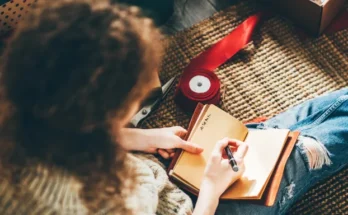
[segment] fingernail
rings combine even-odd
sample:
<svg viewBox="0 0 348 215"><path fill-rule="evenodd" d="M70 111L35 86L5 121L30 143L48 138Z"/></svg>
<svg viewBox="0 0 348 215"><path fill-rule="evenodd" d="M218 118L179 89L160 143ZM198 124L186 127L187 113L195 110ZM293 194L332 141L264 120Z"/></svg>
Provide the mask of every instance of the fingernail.
<svg viewBox="0 0 348 215"><path fill-rule="evenodd" d="M204 148L200 147L202 146L196 145L197 151L200 153L204 151Z"/></svg>

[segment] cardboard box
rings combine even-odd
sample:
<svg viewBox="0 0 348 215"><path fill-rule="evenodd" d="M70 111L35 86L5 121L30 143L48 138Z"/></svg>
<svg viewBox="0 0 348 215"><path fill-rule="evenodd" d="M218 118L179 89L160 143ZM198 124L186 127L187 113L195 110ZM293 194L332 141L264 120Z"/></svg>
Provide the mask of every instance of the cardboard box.
<svg viewBox="0 0 348 215"><path fill-rule="evenodd" d="M286 17L307 32L314 36L320 35L331 22L338 14L342 10L344 9L344 4L346 0L327 0L322 3L321 4L322 0L315 0L316 2L309 0L267 0L267 2L271 3L274 8L274 11L285 17ZM319 1L321 3L315 3Z"/></svg>

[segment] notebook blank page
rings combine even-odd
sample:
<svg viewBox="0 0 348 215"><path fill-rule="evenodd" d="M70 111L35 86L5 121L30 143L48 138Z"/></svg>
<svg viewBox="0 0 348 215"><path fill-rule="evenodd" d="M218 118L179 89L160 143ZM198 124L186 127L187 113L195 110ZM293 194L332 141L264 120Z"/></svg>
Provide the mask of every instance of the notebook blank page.
<svg viewBox="0 0 348 215"><path fill-rule="evenodd" d="M245 142L249 143L249 149L245 157L245 171L241 179L234 183L222 196L223 199L260 199L273 171L281 153L290 130L284 129L270 129L268 130L249 130L248 137L247 135Z"/></svg>

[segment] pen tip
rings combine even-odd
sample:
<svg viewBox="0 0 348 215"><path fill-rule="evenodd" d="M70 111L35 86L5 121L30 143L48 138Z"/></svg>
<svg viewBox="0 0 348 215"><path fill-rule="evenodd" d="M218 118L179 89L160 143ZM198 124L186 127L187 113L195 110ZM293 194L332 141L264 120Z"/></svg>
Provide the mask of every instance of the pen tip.
<svg viewBox="0 0 348 215"><path fill-rule="evenodd" d="M232 169L234 170L232 171L238 172L239 169L238 166L234 166Z"/></svg>

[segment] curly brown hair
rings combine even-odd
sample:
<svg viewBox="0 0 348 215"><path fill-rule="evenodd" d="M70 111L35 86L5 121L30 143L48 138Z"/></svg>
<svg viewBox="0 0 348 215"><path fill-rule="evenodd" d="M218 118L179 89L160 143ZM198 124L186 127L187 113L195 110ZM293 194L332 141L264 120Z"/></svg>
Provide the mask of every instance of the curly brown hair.
<svg viewBox="0 0 348 215"><path fill-rule="evenodd" d="M126 152L119 146L110 130L110 123L116 123L122 120L134 103L141 101L148 92L159 67L161 55L160 33L148 18L142 16L139 8L111 4L106 0L41 0L36 3L28 16L20 24L9 42L5 53L1 70L0 133L0 172L13 170L9 177L18 169L26 165L28 159L36 159L42 162L60 166L70 171L84 184L80 194L90 212L95 212L106 202L122 205L120 201L125 190L130 190L131 186L126 181L133 176L131 171L126 169Z"/></svg>

